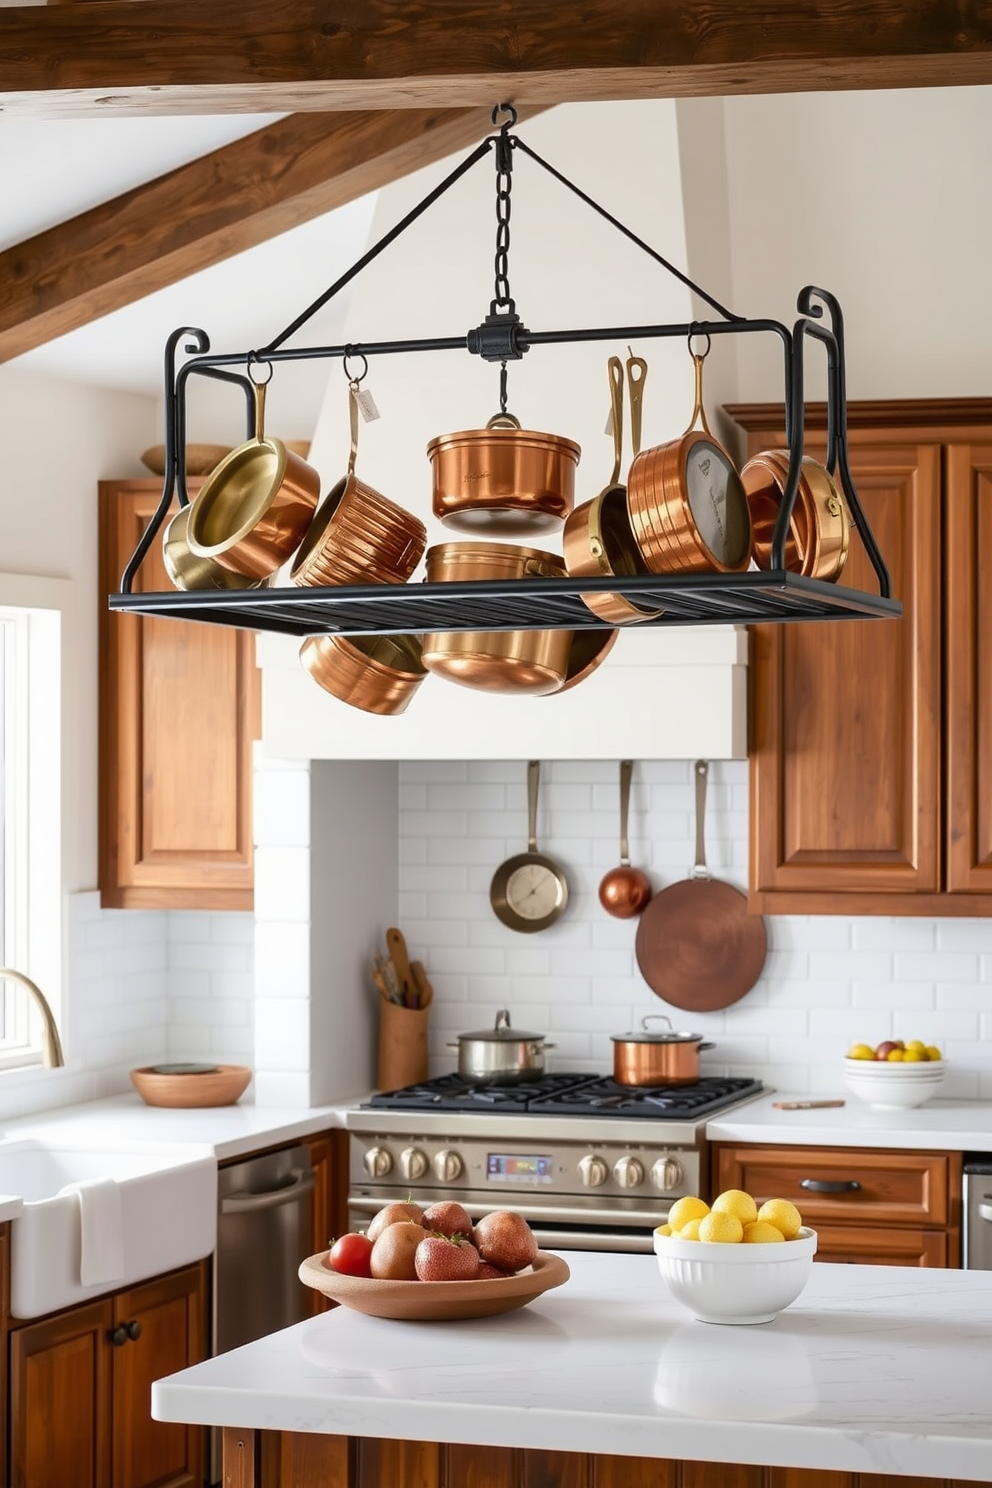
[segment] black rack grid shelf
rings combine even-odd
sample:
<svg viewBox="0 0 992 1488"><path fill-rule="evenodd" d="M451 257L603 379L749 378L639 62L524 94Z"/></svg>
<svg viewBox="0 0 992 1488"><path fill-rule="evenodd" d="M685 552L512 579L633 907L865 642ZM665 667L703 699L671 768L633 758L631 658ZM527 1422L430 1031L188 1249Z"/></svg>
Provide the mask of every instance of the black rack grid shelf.
<svg viewBox="0 0 992 1488"><path fill-rule="evenodd" d="M112 611L190 620L300 637L316 634L417 634L444 631L573 630L610 628L587 608L580 596L594 592L617 593L662 614L623 628L643 629L667 626L883 618L900 617L903 606L896 600L779 570L740 573L641 575L625 578L540 578L512 581L469 581L328 587L287 587L250 590L113 594L108 601Z"/></svg>

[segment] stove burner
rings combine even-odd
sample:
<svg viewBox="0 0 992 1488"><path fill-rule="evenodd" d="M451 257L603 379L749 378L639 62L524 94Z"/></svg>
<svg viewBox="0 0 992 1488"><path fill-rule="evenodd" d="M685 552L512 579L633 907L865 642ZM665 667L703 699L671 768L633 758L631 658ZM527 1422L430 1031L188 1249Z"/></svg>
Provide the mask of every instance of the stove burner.
<svg viewBox="0 0 992 1488"><path fill-rule="evenodd" d="M744 1077L702 1077L695 1085L671 1087L626 1087L609 1078L564 1073L552 1074L518 1085L473 1085L453 1073L395 1091L374 1093L365 1108L401 1110L471 1111L484 1109L512 1114L528 1113L564 1115L634 1116L661 1120L691 1118L710 1114L762 1089L761 1081Z"/></svg>

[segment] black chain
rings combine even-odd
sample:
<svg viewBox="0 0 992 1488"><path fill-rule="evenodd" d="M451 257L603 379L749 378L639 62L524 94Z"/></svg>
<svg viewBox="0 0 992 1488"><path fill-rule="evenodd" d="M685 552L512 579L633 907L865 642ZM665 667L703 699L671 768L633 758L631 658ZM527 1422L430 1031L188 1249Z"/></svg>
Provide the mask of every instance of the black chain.
<svg viewBox="0 0 992 1488"><path fill-rule="evenodd" d="M507 112L509 116L502 126L495 145L496 181L496 212L495 293L492 308L494 312L498 309L516 310L510 294L508 260L510 243L511 189L512 181L512 142L509 131L518 117L511 105L504 104L493 110L492 120L495 124L498 112Z"/></svg>

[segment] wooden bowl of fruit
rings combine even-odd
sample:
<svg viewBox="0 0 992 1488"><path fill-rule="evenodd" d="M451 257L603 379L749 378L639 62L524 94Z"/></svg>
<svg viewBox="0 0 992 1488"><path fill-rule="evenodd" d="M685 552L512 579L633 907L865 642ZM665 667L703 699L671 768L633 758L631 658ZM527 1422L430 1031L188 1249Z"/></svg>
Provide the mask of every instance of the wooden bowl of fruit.
<svg viewBox="0 0 992 1488"><path fill-rule="evenodd" d="M478 1318L515 1310L569 1279L568 1264L557 1255L541 1252L527 1222L513 1211L496 1211L474 1223L461 1205L447 1200L424 1209L412 1203L393 1203L378 1212L364 1234L350 1233L339 1238L329 1250L304 1260L299 1269L300 1280L342 1305L370 1316L403 1321L431 1321Z"/></svg>

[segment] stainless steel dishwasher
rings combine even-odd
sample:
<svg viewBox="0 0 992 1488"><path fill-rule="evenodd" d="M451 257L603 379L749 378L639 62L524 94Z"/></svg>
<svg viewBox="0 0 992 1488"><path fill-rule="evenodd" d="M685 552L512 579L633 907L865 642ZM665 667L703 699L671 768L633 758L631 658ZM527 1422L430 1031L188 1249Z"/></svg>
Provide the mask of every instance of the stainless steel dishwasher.
<svg viewBox="0 0 992 1488"><path fill-rule="evenodd" d="M992 1155L967 1156L964 1167L963 1215L963 1265L965 1269L992 1270Z"/></svg>
<svg viewBox="0 0 992 1488"><path fill-rule="evenodd" d="M311 1295L297 1277L299 1263L313 1251L313 1192L315 1181L308 1147L302 1144L258 1155L221 1168L218 1175L218 1231L214 1267L214 1353L224 1353L302 1320L311 1314Z"/></svg>

